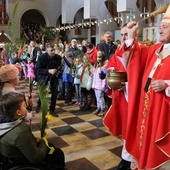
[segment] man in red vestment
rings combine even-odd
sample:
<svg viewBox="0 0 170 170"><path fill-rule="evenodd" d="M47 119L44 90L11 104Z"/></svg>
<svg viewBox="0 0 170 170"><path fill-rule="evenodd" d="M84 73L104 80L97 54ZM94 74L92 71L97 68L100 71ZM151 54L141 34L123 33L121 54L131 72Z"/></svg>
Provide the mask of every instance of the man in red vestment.
<svg viewBox="0 0 170 170"><path fill-rule="evenodd" d="M142 84L140 97L135 101L129 101L128 108L127 129L125 138L126 142L126 150L135 158L132 162L132 169L149 170L155 169L158 170L170 170L170 89L170 51L170 4L161 22L159 32L160 36L159 41L161 42L152 46L148 49L147 54L142 51L137 51L139 46L134 37L134 34L139 24L133 21L128 24L128 38L132 43L134 50L132 58L135 56L135 52L141 58L145 55L147 55L147 60L145 70L142 79ZM138 96L137 92L135 88L129 84L129 100L131 95ZM140 103L140 106L136 108L136 103Z"/></svg>
<svg viewBox="0 0 170 170"><path fill-rule="evenodd" d="M110 59L107 66L108 73L110 69L111 70L120 71L124 71L128 74L127 75L128 82L125 82L125 85L123 89L114 90L110 89L108 91L109 96L112 98L112 104L106 115L104 119L104 123L106 127L108 127L111 132L114 136L118 136L121 135L123 139L124 139L125 139L126 133L126 127L128 111L128 106L129 94L128 89L129 83L135 87L140 88L141 83L141 79L139 78L142 72L142 70L138 70L139 66L141 68L145 66L146 57L140 58L137 56L133 58L131 58L134 49L130 47L129 49L126 49L127 44L128 46L127 38L128 40L127 25L124 25L121 30L122 41L124 42L116 51L115 53ZM117 165L117 170L130 170L131 156L126 150L125 147L125 141L123 140L122 159L118 166ZM145 46L139 46L139 50L148 48Z"/></svg>

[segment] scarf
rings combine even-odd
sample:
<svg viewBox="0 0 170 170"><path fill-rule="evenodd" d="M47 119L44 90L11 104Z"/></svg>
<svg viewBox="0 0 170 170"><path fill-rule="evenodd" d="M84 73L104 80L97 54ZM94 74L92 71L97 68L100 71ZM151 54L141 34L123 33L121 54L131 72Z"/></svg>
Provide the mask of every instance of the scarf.
<svg viewBox="0 0 170 170"><path fill-rule="evenodd" d="M81 72L80 79L81 84L82 83L82 79L85 71L85 69L87 66L88 65L83 65L82 74Z"/></svg>

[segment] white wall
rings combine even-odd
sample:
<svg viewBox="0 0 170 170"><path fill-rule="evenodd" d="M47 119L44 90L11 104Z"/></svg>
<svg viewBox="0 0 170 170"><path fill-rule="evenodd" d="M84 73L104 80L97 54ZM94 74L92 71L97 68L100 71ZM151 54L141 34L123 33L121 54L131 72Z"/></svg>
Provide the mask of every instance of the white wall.
<svg viewBox="0 0 170 170"><path fill-rule="evenodd" d="M84 6L84 1L86 0L20 0L19 6L18 6L16 15L15 26L15 36L18 37L20 36L20 21L22 16L26 11L30 9L34 9L40 12L45 19L47 26L54 27L56 26L57 19L58 19L60 15L65 16L66 21L67 19L72 23L74 20L75 15L78 10ZM118 30L120 29L113 20L112 22L105 23L97 25L96 26L96 36L92 36L96 38L96 44L98 44L99 43L104 32L109 31L115 32L115 40L120 39L120 34ZM97 18L99 21L103 21L103 20L111 17L105 5L105 0L92 0L97 3L96 4L97 12L98 10ZM8 0L9 2L8 6L9 12L9 16L11 16L16 0ZM83 30L81 36L77 36L77 38L88 37L89 40L90 38L90 31L88 30ZM139 21L139 13L140 13L137 7L133 6L134 14L135 12L136 16L135 20ZM68 37L70 39L73 37L75 37L74 30L70 31L67 31ZM146 27L145 22L141 22L140 26L141 28ZM0 31L4 30L6 33L7 27L0 27ZM123 23L127 22L126 18L126 14L124 14L124 18ZM136 4L136 0L132 0L132 4ZM157 4L162 0L155 0ZM67 3L66 2L70 4L66 6L63 6ZM163 0L165 1L170 1L170 0ZM158 17L158 18L160 22L160 17ZM63 21L61 22L64 22L64 18ZM156 24L155 22L154 27Z"/></svg>
<svg viewBox="0 0 170 170"><path fill-rule="evenodd" d="M20 21L22 16L27 10L34 9L38 11L42 14L45 19L47 26L54 27L56 26L56 22L58 18L61 14L61 0L48 0L48 4L46 0L29 0L31 1L25 0L21 0L19 3L16 14L15 25L15 35L16 37L20 37ZM9 10L9 16L11 16L14 8L15 4L16 1L12 0L9 0L8 8Z"/></svg>

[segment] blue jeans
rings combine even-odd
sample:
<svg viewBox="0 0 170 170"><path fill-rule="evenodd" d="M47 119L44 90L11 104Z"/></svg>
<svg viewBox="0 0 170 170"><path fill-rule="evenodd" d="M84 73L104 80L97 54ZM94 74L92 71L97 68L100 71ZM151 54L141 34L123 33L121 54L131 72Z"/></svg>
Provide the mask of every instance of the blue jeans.
<svg viewBox="0 0 170 170"><path fill-rule="evenodd" d="M81 89L80 84L75 84L75 89L77 102L81 104L82 104L83 100L82 102L83 98L82 100Z"/></svg>
<svg viewBox="0 0 170 170"><path fill-rule="evenodd" d="M97 102L97 109L100 110L104 111L105 109L105 104L104 95L104 91L98 90L100 89L94 89L95 93L96 100Z"/></svg>
<svg viewBox="0 0 170 170"><path fill-rule="evenodd" d="M66 98L65 99L65 103L72 102L72 96L73 96L71 88L72 88L72 83L70 82L64 82L65 90Z"/></svg>

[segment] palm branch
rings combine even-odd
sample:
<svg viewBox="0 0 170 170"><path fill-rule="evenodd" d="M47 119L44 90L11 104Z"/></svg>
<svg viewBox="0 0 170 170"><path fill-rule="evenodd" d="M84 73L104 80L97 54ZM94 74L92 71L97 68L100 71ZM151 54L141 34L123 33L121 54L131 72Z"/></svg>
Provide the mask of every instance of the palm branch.
<svg viewBox="0 0 170 170"><path fill-rule="evenodd" d="M46 85L45 87L44 83L40 83L38 86L38 90L40 99L41 100L42 116L42 120L40 126L41 133L41 137L44 137L45 135L45 130L47 126L47 118L46 118L48 110L48 103L47 94L48 94L46 89Z"/></svg>

